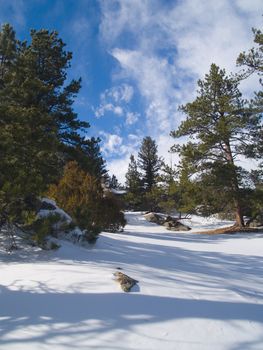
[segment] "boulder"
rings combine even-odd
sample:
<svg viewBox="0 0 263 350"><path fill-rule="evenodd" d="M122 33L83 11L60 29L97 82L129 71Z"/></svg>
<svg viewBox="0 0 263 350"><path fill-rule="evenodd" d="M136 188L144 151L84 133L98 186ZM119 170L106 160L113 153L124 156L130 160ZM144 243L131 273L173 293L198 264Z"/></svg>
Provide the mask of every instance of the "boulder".
<svg viewBox="0 0 263 350"><path fill-rule="evenodd" d="M121 287L124 292L129 292L134 285L138 283L138 281L119 271L114 273L115 279L118 283L119 282Z"/></svg>
<svg viewBox="0 0 263 350"><path fill-rule="evenodd" d="M182 224L181 222L176 219L169 216L168 216L165 221L163 225L164 226L169 230L178 231L188 231L192 229L186 225Z"/></svg>
<svg viewBox="0 0 263 350"><path fill-rule="evenodd" d="M150 212L144 215L144 216L147 221L151 222L156 224L165 226L168 230L179 231L188 231L192 229L186 225L183 224L177 219L170 216L168 216L165 218L162 216L153 212Z"/></svg>
<svg viewBox="0 0 263 350"><path fill-rule="evenodd" d="M144 218L148 221L159 225L163 225L163 224L165 220L161 215L151 212L146 214L145 213Z"/></svg>
<svg viewBox="0 0 263 350"><path fill-rule="evenodd" d="M258 214L257 216L248 222L247 226L253 228L262 227L263 225L263 214Z"/></svg>
<svg viewBox="0 0 263 350"><path fill-rule="evenodd" d="M56 206L49 201L50 202L43 200L41 204L40 210L52 210L50 211L56 210Z"/></svg>

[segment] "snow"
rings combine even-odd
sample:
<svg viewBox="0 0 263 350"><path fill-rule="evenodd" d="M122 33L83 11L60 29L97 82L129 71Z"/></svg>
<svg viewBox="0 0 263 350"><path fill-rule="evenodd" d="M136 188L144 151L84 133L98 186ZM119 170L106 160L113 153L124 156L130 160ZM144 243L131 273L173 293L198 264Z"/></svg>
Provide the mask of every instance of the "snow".
<svg viewBox="0 0 263 350"><path fill-rule="evenodd" d="M145 350L160 349L182 350L187 349L261 350L263 346L263 247L261 234L209 235L200 235L191 232L183 233L170 232L163 227L148 222L138 213L127 213L128 223L123 234L102 233L95 245L85 248L67 241L59 241L61 248L57 251L43 251L32 246L8 254L0 248L1 273L0 282L0 350L26 350L106 349L110 350L131 349ZM130 293L124 293L114 280L113 273L119 269L140 282ZM218 227L223 222L196 218L192 218L192 224L196 228L207 225Z"/></svg>
<svg viewBox="0 0 263 350"><path fill-rule="evenodd" d="M38 217L43 218L41 217L46 217L53 214L53 215L56 214L61 215L59 216L68 223L72 222L72 218L62 209L57 206L55 201L48 198L42 198L41 201L50 204L56 208L54 210L46 209L41 209L38 213Z"/></svg>
<svg viewBox="0 0 263 350"><path fill-rule="evenodd" d="M127 191L125 190L111 188L110 191L115 194L118 195L123 195L127 193Z"/></svg>
<svg viewBox="0 0 263 350"><path fill-rule="evenodd" d="M37 216L40 218L44 218L49 216L52 215L58 214L60 218L60 220L56 223L55 223L53 227L58 231L59 231L60 227L66 223L69 224L73 222L73 221L70 215L65 212L64 210L57 206L56 202L54 200L47 198L42 198L41 201L50 204L55 208L53 209L42 209L38 212ZM76 242L82 242L83 236L84 236L84 232L77 226L75 226L75 227L65 234L65 231L63 234L64 238L65 238L75 243Z"/></svg>

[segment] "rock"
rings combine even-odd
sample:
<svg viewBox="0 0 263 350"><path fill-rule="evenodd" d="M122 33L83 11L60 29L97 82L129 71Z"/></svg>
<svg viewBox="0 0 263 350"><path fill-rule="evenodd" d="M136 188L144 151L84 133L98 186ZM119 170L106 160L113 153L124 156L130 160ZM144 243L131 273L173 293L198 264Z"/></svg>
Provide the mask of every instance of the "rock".
<svg viewBox="0 0 263 350"><path fill-rule="evenodd" d="M257 215L254 219L249 222L247 226L253 228L255 228L263 226L263 216L262 214L258 214L260 215Z"/></svg>
<svg viewBox="0 0 263 350"><path fill-rule="evenodd" d="M118 271L114 273L115 279L118 283L119 282L121 287L124 292L129 292L134 285L138 283L138 281L121 272Z"/></svg>
<svg viewBox="0 0 263 350"><path fill-rule="evenodd" d="M144 218L148 221L156 224L163 225L164 221L165 221L163 217L155 213L151 212L146 214L145 213Z"/></svg>
<svg viewBox="0 0 263 350"><path fill-rule="evenodd" d="M191 230L191 228L183 224L175 218L173 218L170 216L168 216L165 218L162 216L153 212L151 212L144 215L145 219L148 221L156 224L165 226L168 230L179 231L187 231Z"/></svg>
<svg viewBox="0 0 263 350"><path fill-rule="evenodd" d="M261 227L263 226L263 213L261 213L259 214L253 218L249 220L248 221L246 225L246 226L254 228Z"/></svg>
<svg viewBox="0 0 263 350"><path fill-rule="evenodd" d="M176 219L169 217L167 217L163 225L164 226L169 230L178 231L188 231L192 229L186 225L183 224Z"/></svg>
<svg viewBox="0 0 263 350"><path fill-rule="evenodd" d="M51 203L46 201L42 201L41 205L40 210L56 210L56 206Z"/></svg>

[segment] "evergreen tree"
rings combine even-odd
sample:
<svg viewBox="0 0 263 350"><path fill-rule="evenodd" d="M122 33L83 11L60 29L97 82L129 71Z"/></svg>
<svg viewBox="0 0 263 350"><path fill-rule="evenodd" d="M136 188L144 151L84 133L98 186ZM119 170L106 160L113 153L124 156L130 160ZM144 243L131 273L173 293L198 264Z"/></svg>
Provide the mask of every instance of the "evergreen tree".
<svg viewBox="0 0 263 350"><path fill-rule="evenodd" d="M252 30L254 35L254 42L257 46L254 48L250 49L248 53L244 52L240 53L240 54L237 60L237 65L246 67L242 78L246 78L252 74L257 74L261 77L263 76L263 34L261 30L253 28ZM263 136L262 125L254 134L255 141L253 146L248 150L247 155L253 157L257 156L261 160L263 156ZM263 113L263 82L261 78L259 81L261 86L261 90L255 93L255 96L251 104L251 112L256 114ZM261 167L263 168L263 163L261 163Z"/></svg>
<svg viewBox="0 0 263 350"><path fill-rule="evenodd" d="M127 172L125 176L126 178L126 182L125 184L128 192L127 193L125 197L125 199L128 204L128 208L135 209L139 209L142 203L142 183L141 179L140 174L137 167L137 163L133 154L130 157L130 161Z"/></svg>
<svg viewBox="0 0 263 350"><path fill-rule="evenodd" d="M158 151L156 143L152 138L148 136L143 139L138 155L138 166L142 171L142 179L146 192L151 190L156 183L160 168L161 168L162 162L161 158L158 157Z"/></svg>
<svg viewBox="0 0 263 350"><path fill-rule="evenodd" d="M246 67L243 73L243 78L246 78L252 74L256 74L260 77L259 81L261 88L255 95L251 102L251 113L257 114L261 115L261 124L257 131L254 134L254 144L248 149L247 154L248 157L257 157L261 162L259 166L260 170L255 170L251 172L251 179L254 187L247 189L245 194L246 210L246 215L251 217L251 220L258 215L262 215L263 194L262 180L263 168L263 164L262 160L263 156L263 131L262 124L263 102L263 81L261 77L263 76L263 34L261 30L253 28L254 42L257 45L247 52L241 52L237 60L237 65Z"/></svg>
<svg viewBox="0 0 263 350"><path fill-rule="evenodd" d="M109 188L113 189L117 189L121 186L120 185L116 176L113 174L111 178L110 176L109 183Z"/></svg>
<svg viewBox="0 0 263 350"><path fill-rule="evenodd" d="M17 53L17 42L15 38L15 33L12 27L8 24L4 24L2 27L2 31L0 33L0 88L4 87L3 86L5 74L9 71L10 67L14 61Z"/></svg>
<svg viewBox="0 0 263 350"><path fill-rule="evenodd" d="M203 80L198 80L198 97L192 102L180 108L187 116L186 120L182 122L177 131L171 132L172 136L176 138L184 136L190 136L190 141L182 146L176 144L173 149L179 152L184 162L191 165L193 173L200 176L201 180L205 177L206 181L203 183L209 184L210 188L202 188L206 191L210 191L210 189L220 188L220 193L226 194L226 199L231 205L236 217L236 223L239 227L244 225L242 207L241 192L242 182L241 169L236 166L235 161L237 156L245 154L247 147L251 146L254 140L252 135L258 130L259 124L259 117L250 113L246 108L246 103L241 99L241 94L238 88L238 80L228 77L224 71L214 64L212 64L209 72ZM214 201L218 198L215 196Z"/></svg>
<svg viewBox="0 0 263 350"><path fill-rule="evenodd" d="M128 166L128 170L125 176L126 178L126 186L130 193L138 194L141 190L141 181L140 174L137 167L137 163L133 154L130 157L130 162Z"/></svg>
<svg viewBox="0 0 263 350"><path fill-rule="evenodd" d="M15 34L11 26L4 25L0 34L0 211L7 218L14 220L22 213L22 209L30 198L37 197L60 175L60 169L64 162L64 154L69 146L76 147L84 143L84 137L80 136L80 132L86 130L88 123L79 121L72 107L74 99L80 88L80 80L74 80L66 85L67 73L72 55L64 49L65 45L56 32L50 32L46 30L31 31L31 43L21 42L15 39Z"/></svg>
<svg viewBox="0 0 263 350"><path fill-rule="evenodd" d="M254 43L259 45L255 48L250 49L248 53L244 52L240 53L240 54L237 60L237 64L240 66L246 66L247 68L246 75L249 75L255 73L255 72L261 75L263 74L263 34L261 30L254 28L252 29L254 36Z"/></svg>
<svg viewBox="0 0 263 350"><path fill-rule="evenodd" d="M92 137L90 139L86 139L82 141L79 145L75 146L64 145L64 157L66 161L71 161L76 160L81 168L83 170L93 176L99 179L107 178L107 172L105 164L105 160L103 158L101 154L100 145L101 139Z"/></svg>

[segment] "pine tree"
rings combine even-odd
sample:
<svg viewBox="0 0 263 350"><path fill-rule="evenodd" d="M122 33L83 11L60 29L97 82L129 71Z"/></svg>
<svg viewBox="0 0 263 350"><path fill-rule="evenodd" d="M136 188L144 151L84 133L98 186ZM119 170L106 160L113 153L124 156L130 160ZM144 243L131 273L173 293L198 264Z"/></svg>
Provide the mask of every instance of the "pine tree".
<svg viewBox="0 0 263 350"><path fill-rule="evenodd" d="M137 163L133 154L130 157L130 162L128 166L128 170L125 176L126 178L126 186L129 191L135 194L138 194L141 190L141 183L140 174L137 167Z"/></svg>
<svg viewBox="0 0 263 350"><path fill-rule="evenodd" d="M116 176L114 174L110 177L109 182L109 188L113 189L117 189L121 186L120 185Z"/></svg>
<svg viewBox="0 0 263 350"><path fill-rule="evenodd" d="M0 33L0 88L3 88L4 78L7 72L9 71L10 67L14 61L17 54L17 42L15 38L15 33L12 27L8 24L4 24L2 27L2 31Z"/></svg>
<svg viewBox="0 0 263 350"><path fill-rule="evenodd" d="M255 48L250 49L248 53L244 52L240 53L240 54L237 60L237 65L242 66L246 66L247 68L246 74L247 76L256 72L257 73L261 75L263 74L263 34L261 30L254 28L252 29L254 36L254 43L259 45Z"/></svg>
<svg viewBox="0 0 263 350"><path fill-rule="evenodd" d="M60 174L64 159L64 154L68 146L76 147L84 143L84 137L80 136L80 131L85 131L89 123L79 121L72 107L74 99L80 88L80 80L74 80L66 85L67 73L72 55L64 49L65 45L56 32L50 32L46 30L31 31L31 43L21 42L15 39L15 34L11 26L4 25L0 34L0 211L13 220L17 220L29 198L37 197L46 189L48 185L56 180Z"/></svg>
<svg viewBox="0 0 263 350"><path fill-rule="evenodd" d="M160 168L161 168L162 162L161 158L158 157L158 151L156 143L152 138L148 136L143 139L138 155L138 166L142 171L142 179L146 192L151 190L156 183Z"/></svg>
<svg viewBox="0 0 263 350"><path fill-rule="evenodd" d="M220 188L220 193L227 194L226 200L231 204L236 216L236 223L239 227L244 225L242 206L242 195L241 191L242 183L241 169L236 166L235 161L239 155L245 154L247 147L251 146L254 140L252 135L259 128L259 117L250 113L246 108L246 104L242 99L241 94L238 88L238 82L236 79L226 76L225 70L221 70L218 66L212 64L209 72L203 80L198 80L198 97L192 102L180 108L187 116L186 120L182 122L178 129L170 134L176 138L184 136L190 136L190 141L182 146L176 145L173 149L179 152L184 162L189 163L196 174L202 178L210 179L211 184L211 188ZM210 188L204 188L205 191L210 191ZM217 200L216 195L214 200Z"/></svg>
<svg viewBox="0 0 263 350"><path fill-rule="evenodd" d="M246 68L241 78L246 78L252 74L257 74L261 77L263 76L263 34L261 30L254 28L252 29L254 36L254 42L257 46L249 50L248 53L244 52L240 53L240 54L237 60L237 66L245 66ZM252 148L251 146L248 150L247 155L253 157L257 156L259 160L263 158L263 136L262 123L260 127L254 134L255 141ZM259 81L261 86L261 90L255 93L255 96L251 104L251 111L256 114L263 113L263 82L261 78ZM263 163L261 163L261 167L263 168Z"/></svg>
<svg viewBox="0 0 263 350"><path fill-rule="evenodd" d="M137 167L137 163L133 154L130 157L130 161L127 172L125 176L126 178L126 182L125 184L127 189L127 193L125 197L126 202L128 203L128 207L132 209L139 209L142 203L142 183L141 179L140 174Z"/></svg>
<svg viewBox="0 0 263 350"><path fill-rule="evenodd" d="M71 161L76 160L81 168L81 169L95 177L99 179L103 179L107 177L107 172L106 168L105 161L102 156L100 146L101 139L92 137L89 139L85 139L78 145L71 146L67 145L64 145L64 157L66 161Z"/></svg>

